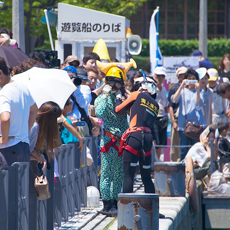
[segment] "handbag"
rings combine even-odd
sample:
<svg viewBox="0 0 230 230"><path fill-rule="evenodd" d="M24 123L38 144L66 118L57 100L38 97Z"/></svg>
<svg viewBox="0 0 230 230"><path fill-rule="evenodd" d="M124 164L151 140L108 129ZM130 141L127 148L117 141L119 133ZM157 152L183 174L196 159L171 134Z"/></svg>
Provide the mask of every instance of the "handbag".
<svg viewBox="0 0 230 230"><path fill-rule="evenodd" d="M156 118L155 123L161 127L162 129L166 127L167 127L168 123L168 115L167 114L162 117L157 117L157 120Z"/></svg>
<svg viewBox="0 0 230 230"><path fill-rule="evenodd" d="M45 200L50 198L51 196L50 192L49 191L49 184L47 179L45 175L42 172L42 175L38 176L38 175L34 173L33 167L30 164L30 168L33 174L35 179L34 182L34 186L37 192L37 199L40 200ZM40 171L37 165L37 162L33 161L31 161L34 165L37 170Z"/></svg>
<svg viewBox="0 0 230 230"><path fill-rule="evenodd" d="M204 129L202 125L201 125L197 122L192 122L188 121L185 126L183 132L184 135L192 139L199 139L200 134L202 133Z"/></svg>
<svg viewBox="0 0 230 230"><path fill-rule="evenodd" d="M183 131L183 134L188 137L192 139L199 139L200 135L203 131L204 129L203 124L202 126L199 122L191 121L187 121L186 107L185 100L185 94L183 90L184 96L184 102L185 116L186 124Z"/></svg>
<svg viewBox="0 0 230 230"><path fill-rule="evenodd" d="M36 176L34 183L35 188L37 192L37 199L40 200L45 200L50 198L49 185L48 181L45 175L44 174L39 177L40 176Z"/></svg>

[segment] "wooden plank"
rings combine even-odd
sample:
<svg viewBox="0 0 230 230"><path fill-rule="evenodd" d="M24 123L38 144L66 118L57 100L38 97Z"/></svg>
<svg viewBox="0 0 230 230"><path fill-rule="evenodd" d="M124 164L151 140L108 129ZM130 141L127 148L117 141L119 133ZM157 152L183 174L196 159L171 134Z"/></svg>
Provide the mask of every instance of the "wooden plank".
<svg viewBox="0 0 230 230"><path fill-rule="evenodd" d="M90 213L92 214L88 214L84 216L75 223L72 223L68 222L62 227L69 226L70 226L71 223L71 227L77 228L81 229L82 228L86 225L93 219L97 216L95 215L99 215L96 213Z"/></svg>
<svg viewBox="0 0 230 230"><path fill-rule="evenodd" d="M90 208L84 207L86 208L81 208L81 212L76 212L74 217L70 218L68 222L64 223L62 223L62 226L57 229L62 230L79 230L77 229L86 230L94 229L97 230L101 230L103 229L111 223L116 217L107 217L104 215L98 213L98 211L102 210L103 206L103 204L101 200L100 202L100 207L96 208ZM140 177L139 176L134 183L134 192L139 193L143 193L144 191L144 187ZM109 229L113 230L117 229L117 218L115 222Z"/></svg>
<svg viewBox="0 0 230 230"><path fill-rule="evenodd" d="M92 220L84 227L83 226L82 230L89 230L93 229L101 223L106 217L106 215L99 214L98 216L97 216Z"/></svg>
<svg viewBox="0 0 230 230"><path fill-rule="evenodd" d="M105 220L95 228L93 229L96 230L101 230L108 226L115 218L116 217L109 217L105 218Z"/></svg>
<svg viewBox="0 0 230 230"><path fill-rule="evenodd" d="M111 225L108 230L117 230L118 228L118 222L117 218L116 218L113 224L112 223L112 227Z"/></svg>

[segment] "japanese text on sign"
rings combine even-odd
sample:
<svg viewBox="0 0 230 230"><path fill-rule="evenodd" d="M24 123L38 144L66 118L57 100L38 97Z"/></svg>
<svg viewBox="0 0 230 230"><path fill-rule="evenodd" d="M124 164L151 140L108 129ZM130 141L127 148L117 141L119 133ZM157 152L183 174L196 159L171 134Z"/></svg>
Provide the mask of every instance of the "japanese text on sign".
<svg viewBox="0 0 230 230"><path fill-rule="evenodd" d="M110 24L104 23L93 23L95 24L89 23L85 23L73 22L75 23L63 22L65 23L60 23L62 24L61 28L61 32L81 32L85 33L98 32L114 32L116 33L121 31L121 23L114 23Z"/></svg>

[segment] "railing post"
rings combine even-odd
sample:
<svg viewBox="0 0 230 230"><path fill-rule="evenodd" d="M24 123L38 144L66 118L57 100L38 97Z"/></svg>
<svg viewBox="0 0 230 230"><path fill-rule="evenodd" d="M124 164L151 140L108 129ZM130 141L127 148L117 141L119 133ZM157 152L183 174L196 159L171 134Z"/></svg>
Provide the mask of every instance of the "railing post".
<svg viewBox="0 0 230 230"><path fill-rule="evenodd" d="M8 230L8 210L9 202L8 203L9 196L8 198L9 190L9 172L6 170L0 170L0 230Z"/></svg>
<svg viewBox="0 0 230 230"><path fill-rule="evenodd" d="M54 184L54 213L53 211L54 219L54 227L61 227L62 213L61 209L62 199L62 192L60 180L59 169L58 169L58 175L56 174L55 176L55 180L56 180ZM56 148L54 149L55 157L55 166L53 166L58 168L58 162L57 160L59 157L60 152L60 148Z"/></svg>
<svg viewBox="0 0 230 230"><path fill-rule="evenodd" d="M80 170L81 165L80 161L81 157L81 154L79 148L78 150L79 144L78 142L74 142L74 157L74 198L75 210L76 212L80 212L81 208L81 168Z"/></svg>
<svg viewBox="0 0 230 230"><path fill-rule="evenodd" d="M67 179L68 193L67 199L68 209L68 215L73 218L75 210L74 203L74 168L74 162L75 148L73 144L67 144L68 150L66 153L67 155L67 165L68 175Z"/></svg>
<svg viewBox="0 0 230 230"><path fill-rule="evenodd" d="M16 162L12 164L12 167L15 168L15 174L16 172L17 182L18 182L16 186L18 187L18 198L17 203L18 201L18 206L16 210L17 213L18 211L18 219L16 220L18 223L18 229L29 229L29 182L29 163L27 162ZM8 228L11 229L13 228Z"/></svg>
<svg viewBox="0 0 230 230"><path fill-rule="evenodd" d="M82 164L80 169L81 171L81 194L80 192L81 198L81 204L83 207L87 207L87 167L86 150L86 146L87 142L85 137L83 140L84 140L84 145L82 153L81 151L81 156Z"/></svg>

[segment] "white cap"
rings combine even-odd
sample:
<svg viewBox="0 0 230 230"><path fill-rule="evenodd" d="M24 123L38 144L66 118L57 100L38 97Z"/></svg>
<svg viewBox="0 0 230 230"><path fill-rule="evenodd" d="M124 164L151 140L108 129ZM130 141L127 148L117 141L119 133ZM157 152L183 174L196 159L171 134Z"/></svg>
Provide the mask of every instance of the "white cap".
<svg viewBox="0 0 230 230"><path fill-rule="evenodd" d="M166 69L162 66L158 67L157 66L154 70L154 74L158 75L162 75L166 76Z"/></svg>
<svg viewBox="0 0 230 230"><path fill-rule="evenodd" d="M198 72L199 79L201 79L206 75L207 71L207 69L203 67L196 69L197 74Z"/></svg>

